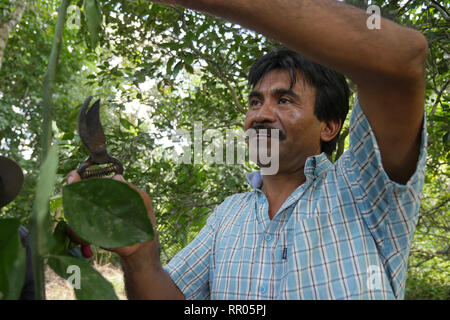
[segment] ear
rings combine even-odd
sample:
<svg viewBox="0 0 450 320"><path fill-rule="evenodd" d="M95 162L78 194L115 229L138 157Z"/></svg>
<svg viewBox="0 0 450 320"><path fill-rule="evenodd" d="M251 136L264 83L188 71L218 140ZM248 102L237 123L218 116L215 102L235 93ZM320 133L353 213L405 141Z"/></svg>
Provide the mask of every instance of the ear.
<svg viewBox="0 0 450 320"><path fill-rule="evenodd" d="M332 140L338 134L342 124L340 119L338 120L331 120L323 121L323 126L322 128L320 137L322 142L328 142Z"/></svg>

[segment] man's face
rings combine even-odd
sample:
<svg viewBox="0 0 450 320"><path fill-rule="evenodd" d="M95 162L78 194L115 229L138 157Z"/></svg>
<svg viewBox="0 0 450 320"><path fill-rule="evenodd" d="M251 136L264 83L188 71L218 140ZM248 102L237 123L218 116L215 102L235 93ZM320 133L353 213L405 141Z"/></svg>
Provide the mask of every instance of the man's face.
<svg viewBox="0 0 450 320"><path fill-rule="evenodd" d="M285 70L277 69L270 72L259 81L249 96L249 107L244 124L245 131L262 125L268 129L279 129L279 173L285 173L294 172L303 167L307 157L320 153L321 130L326 126L325 122L320 122L314 114L314 109L316 93L316 89L303 80L301 75L298 71L294 87L290 88L291 83L289 73Z"/></svg>

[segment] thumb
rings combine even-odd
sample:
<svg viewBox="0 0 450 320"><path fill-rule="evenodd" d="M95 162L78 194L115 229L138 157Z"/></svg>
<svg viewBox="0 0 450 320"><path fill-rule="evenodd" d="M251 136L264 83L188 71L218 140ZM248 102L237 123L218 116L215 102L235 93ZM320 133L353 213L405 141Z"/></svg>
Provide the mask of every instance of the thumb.
<svg viewBox="0 0 450 320"><path fill-rule="evenodd" d="M81 181L81 177L80 176L77 172L77 171L74 170L70 172L69 173L66 178L67 185L78 181Z"/></svg>

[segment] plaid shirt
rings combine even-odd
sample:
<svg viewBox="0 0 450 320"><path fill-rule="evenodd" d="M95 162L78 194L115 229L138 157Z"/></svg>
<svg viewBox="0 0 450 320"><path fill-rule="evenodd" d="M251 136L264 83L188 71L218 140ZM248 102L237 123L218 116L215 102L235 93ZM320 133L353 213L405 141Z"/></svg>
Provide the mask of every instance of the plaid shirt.
<svg viewBox="0 0 450 320"><path fill-rule="evenodd" d="M254 191L230 196L217 207L195 239L183 249L164 267L187 299L402 299L404 295L409 251L417 220L425 172L427 138L424 119L420 154L416 171L404 186L390 180L382 166L379 149L374 135L358 101L352 111L350 130L350 147L333 165L323 153L307 159L304 170L306 179L286 200L272 220L268 216L268 201L261 190L262 178L259 172L246 176Z"/></svg>

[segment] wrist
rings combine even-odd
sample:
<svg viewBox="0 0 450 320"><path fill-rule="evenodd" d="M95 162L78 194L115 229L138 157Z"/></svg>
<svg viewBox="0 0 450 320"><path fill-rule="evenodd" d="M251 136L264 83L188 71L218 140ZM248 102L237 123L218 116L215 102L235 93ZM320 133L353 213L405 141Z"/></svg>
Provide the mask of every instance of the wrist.
<svg viewBox="0 0 450 320"><path fill-rule="evenodd" d="M158 246L156 239L154 241L142 243L133 253L126 255L120 255L121 260L124 271L133 271L138 272L144 270L154 269L158 269L162 268L159 257L159 253Z"/></svg>

